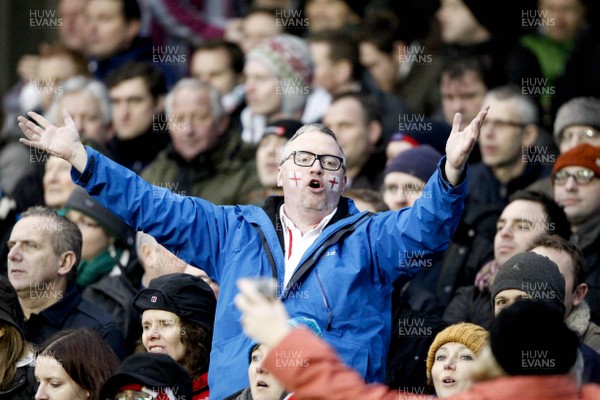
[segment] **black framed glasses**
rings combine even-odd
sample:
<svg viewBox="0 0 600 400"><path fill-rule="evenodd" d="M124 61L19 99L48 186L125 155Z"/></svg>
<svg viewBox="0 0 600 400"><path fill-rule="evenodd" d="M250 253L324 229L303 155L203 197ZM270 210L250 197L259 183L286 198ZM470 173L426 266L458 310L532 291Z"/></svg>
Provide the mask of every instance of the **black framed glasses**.
<svg viewBox="0 0 600 400"><path fill-rule="evenodd" d="M314 164L316 160L319 160L321 167L326 170L333 171L338 171L343 164L343 158L332 155L318 155L310 152L304 151L293 151L288 157L283 160L280 164L281 165L286 161L291 158L293 158L294 164L298 166L305 167L310 167Z"/></svg>
<svg viewBox="0 0 600 400"><path fill-rule="evenodd" d="M560 186L564 185L568 181L569 177L573 177L578 185L585 185L589 184L596 175L592 170L586 169L581 169L572 174L568 172L563 169L553 174L552 177L553 183Z"/></svg>
<svg viewBox="0 0 600 400"><path fill-rule="evenodd" d="M486 118L483 123L482 122L481 128L488 127L492 127L495 129L519 128L524 128L527 124L514 121L502 120L495 120Z"/></svg>

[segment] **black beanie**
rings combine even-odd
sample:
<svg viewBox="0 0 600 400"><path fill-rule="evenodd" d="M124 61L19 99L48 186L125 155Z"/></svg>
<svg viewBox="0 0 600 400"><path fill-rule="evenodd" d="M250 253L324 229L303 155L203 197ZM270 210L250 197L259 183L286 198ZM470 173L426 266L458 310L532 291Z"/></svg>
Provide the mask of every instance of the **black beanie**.
<svg viewBox="0 0 600 400"><path fill-rule="evenodd" d="M564 297L565 299L565 281L557 265L547 257L531 252L515 254L500 267L495 277L491 287L491 296L492 306L494 309L495 298L498 293L507 289L514 289L521 290L529 294L529 300L550 303L565 312Z"/></svg>
<svg viewBox="0 0 600 400"><path fill-rule="evenodd" d="M420 145L404 151L391 160L390 164L385 168L384 175L386 175L392 172L402 172L416 177L426 183L436 170L439 162L442 157L440 153L431 146L427 145Z"/></svg>
<svg viewBox="0 0 600 400"><path fill-rule="evenodd" d="M547 303L523 300L513 304L502 311L493 323L490 332L490 344L492 352L499 365L510 375L550 375L565 374L572 368L576 361L579 342L576 333L569 329L564 322L564 317L557 308Z"/></svg>
<svg viewBox="0 0 600 400"><path fill-rule="evenodd" d="M288 140L292 138L298 129L300 129L303 125L303 123L297 120L289 119L280 119L282 120L277 120L270 123L266 126L261 140L270 135L274 135L288 139Z"/></svg>
<svg viewBox="0 0 600 400"><path fill-rule="evenodd" d="M148 353L144 352L135 354L125 358L116 371L104 384L101 390L100 399L111 399L123 386L133 384L139 384L145 386L154 391L161 392L165 389L169 388L178 399L185 400L192 400L192 378L184 368L169 355L157 353Z"/></svg>
<svg viewBox="0 0 600 400"><path fill-rule="evenodd" d="M214 323L216 306L216 298L213 291L207 283L199 277L184 273L171 273L152 279L147 288L140 290L134 298L133 303L136 310L141 314L146 310L152 309L168 311L173 313L180 317L200 326L208 333L212 332Z"/></svg>

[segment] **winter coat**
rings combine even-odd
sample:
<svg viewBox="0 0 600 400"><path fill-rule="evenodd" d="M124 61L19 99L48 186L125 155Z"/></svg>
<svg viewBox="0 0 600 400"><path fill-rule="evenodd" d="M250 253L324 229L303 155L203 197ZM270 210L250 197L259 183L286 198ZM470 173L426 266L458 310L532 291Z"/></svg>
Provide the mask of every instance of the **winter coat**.
<svg viewBox="0 0 600 400"><path fill-rule="evenodd" d="M237 133L224 134L216 148L198 155L193 161L186 162L170 147L158 154L157 158L145 168L141 174L142 178L155 185L166 187L179 194L199 197L216 204L248 204L250 192L261 187L254 161L255 151L253 147L243 143Z"/></svg>
<svg viewBox="0 0 600 400"><path fill-rule="evenodd" d="M482 291L475 285L458 288L454 297L450 302L443 314L443 318L447 323L452 324L462 322L470 322L481 326L487 330L491 328L494 318L491 295L489 290Z"/></svg>
<svg viewBox="0 0 600 400"><path fill-rule="evenodd" d="M368 381L383 381L391 327L391 296L394 280L415 275L410 266L411 258L444 251L458 223L462 210L466 186L465 182L453 188L442 176L443 158L423 191L432 195L418 199L413 207L372 215L358 211L351 199L341 198L333 218L302 257L287 286L283 287L284 265L283 233L278 214L284 198L271 196L262 208L254 206L217 206L199 198L179 196L166 189L153 186L123 167L87 147L88 161L82 175L72 169L72 178L102 204L136 229L149 233L167 248L192 265L200 266L220 285L209 373L210 396L217 399L248 386L246 354L252 341L243 334L239 321L240 313L232 303L237 291L236 281L243 277L274 276L278 281L278 294L292 316L306 316L316 320L326 340L334 346L347 364L352 366Z"/></svg>
<svg viewBox="0 0 600 400"><path fill-rule="evenodd" d="M123 335L112 318L98 307L82 297L75 285L71 285L67 289L60 300L37 314L32 314L24 323L24 334L27 341L39 345L59 331L68 329L87 328L94 330L109 344L119 358L124 359L127 354Z"/></svg>
<svg viewBox="0 0 600 400"><path fill-rule="evenodd" d="M576 244L582 249L584 257L584 271L589 290L586 296L586 300L591 310L591 319L595 324L600 324L600 214L590 217L585 223L578 227L577 232L571 236L570 241Z"/></svg>
<svg viewBox="0 0 600 400"><path fill-rule="evenodd" d="M481 162L473 165L468 189L467 208L467 215L471 204L478 205L496 205L502 209L507 205L509 196L519 190L523 189L539 179L549 176L551 173L552 167L548 165L541 165L540 163L528 164L522 174L505 184L499 182L490 168Z"/></svg>
<svg viewBox="0 0 600 400"><path fill-rule="evenodd" d="M151 39L146 37L136 36L129 47L117 53L102 59L91 58L89 68L92 73L93 77L105 83L112 72L130 62L146 63L152 64L161 71L164 76L168 91L170 90L181 77L170 62L159 62L163 60L167 61L170 55L155 54L155 47Z"/></svg>
<svg viewBox="0 0 600 400"><path fill-rule="evenodd" d="M590 308L587 302L583 301L572 309L571 313L566 317L565 322L569 328L576 332L583 342L599 354L600 352L600 326L597 325L590 320Z"/></svg>
<svg viewBox="0 0 600 400"><path fill-rule="evenodd" d="M366 385L359 374L342 363L332 348L305 328L301 327L296 329L270 350L265 359L264 365L278 380L298 397L314 400L345 400L350 399L373 400L426 400L434 397L420 394L402 393L381 384ZM539 400L600 400L600 385L596 384L584 385L579 391L574 379L566 375L552 375L550 376L517 376L505 377L476 384L467 391L447 398L449 400L512 400L516 399ZM299 354L298 358L285 355Z"/></svg>
<svg viewBox="0 0 600 400"><path fill-rule="evenodd" d="M9 387L0 390L0 399L5 400L32 400L37 392L38 385L39 385L34 376L35 364L34 354L30 354L24 359L18 361L15 375Z"/></svg>
<svg viewBox="0 0 600 400"><path fill-rule="evenodd" d="M133 354L136 346L136 342L140 339L142 333L141 320L139 313L133 306L132 301L138 290L130 280L123 272L120 266L116 266L112 273L102 278L98 281L86 287L82 292L82 296L111 316L123 334L128 354Z"/></svg>

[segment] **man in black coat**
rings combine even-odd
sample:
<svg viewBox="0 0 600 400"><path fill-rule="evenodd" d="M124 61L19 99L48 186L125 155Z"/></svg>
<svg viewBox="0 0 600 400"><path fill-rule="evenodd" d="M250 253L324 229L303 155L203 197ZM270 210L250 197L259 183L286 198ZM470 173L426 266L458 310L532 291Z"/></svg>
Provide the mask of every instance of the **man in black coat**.
<svg viewBox="0 0 600 400"><path fill-rule="evenodd" d="M84 327L97 331L107 342L121 359L126 356L123 335L111 317L83 298L75 285L77 267L81 254L82 239L80 230L75 224L51 210L43 207L35 207L26 211L15 225L8 241L9 252L8 257L8 278L17 292L24 317L24 331L26 340L38 345L58 331Z"/></svg>

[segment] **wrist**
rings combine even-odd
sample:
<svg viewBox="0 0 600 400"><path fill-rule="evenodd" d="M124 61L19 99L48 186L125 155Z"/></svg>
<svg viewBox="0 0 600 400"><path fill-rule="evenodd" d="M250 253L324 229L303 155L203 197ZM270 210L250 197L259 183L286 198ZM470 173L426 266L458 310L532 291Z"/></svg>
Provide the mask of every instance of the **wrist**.
<svg viewBox="0 0 600 400"><path fill-rule="evenodd" d="M464 167L459 169L453 167L446 161L444 170L446 177L448 181L452 186L456 186L460 183L462 175L463 175Z"/></svg>
<svg viewBox="0 0 600 400"><path fill-rule="evenodd" d="M81 173L84 171L87 164L87 151L82 143L76 144L71 156L68 160L73 166L77 170Z"/></svg>

